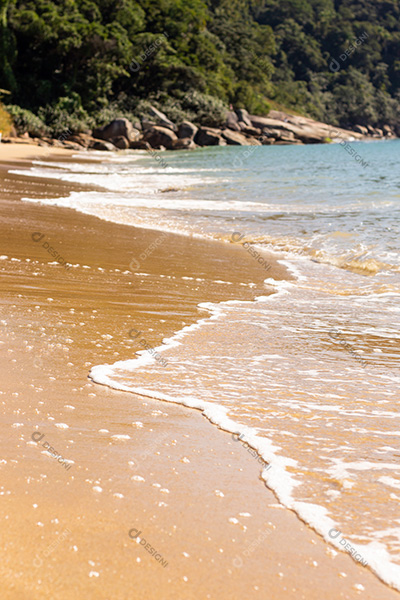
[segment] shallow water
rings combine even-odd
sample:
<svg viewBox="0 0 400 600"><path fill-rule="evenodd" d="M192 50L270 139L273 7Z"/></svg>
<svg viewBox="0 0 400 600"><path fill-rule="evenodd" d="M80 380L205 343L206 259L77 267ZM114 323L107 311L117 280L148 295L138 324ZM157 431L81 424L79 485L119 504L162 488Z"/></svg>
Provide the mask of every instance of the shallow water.
<svg viewBox="0 0 400 600"><path fill-rule="evenodd" d="M168 366L162 367L146 351L137 359L94 368L91 373L96 382L203 409L208 418L230 432L239 432L272 466L262 474L282 503L291 508L338 548L340 539L328 535L335 526L383 580L400 590L400 538L399 391L400 337L398 328L400 307L400 177L397 165L400 153L400 141L354 144L369 166L363 168L338 145L207 148L195 152L162 154L169 167L163 170L147 153L120 154L101 164L36 163L31 174L102 185L107 191L71 194L70 198L45 201L69 207L115 221L163 229L242 244L247 241L258 249L279 250L296 280L276 283L265 269L266 290L276 292L251 302L227 302L200 306L200 323L182 330L159 349ZM132 257L145 272L146 256Z"/></svg>

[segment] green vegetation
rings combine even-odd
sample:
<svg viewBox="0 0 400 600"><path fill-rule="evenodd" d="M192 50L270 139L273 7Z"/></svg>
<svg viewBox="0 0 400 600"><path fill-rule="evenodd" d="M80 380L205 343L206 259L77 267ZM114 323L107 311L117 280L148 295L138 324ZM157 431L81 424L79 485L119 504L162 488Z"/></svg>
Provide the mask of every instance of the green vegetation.
<svg viewBox="0 0 400 600"><path fill-rule="evenodd" d="M60 135L64 130L84 131L120 115L134 119L145 114L150 102L165 112L171 120L187 118L209 125L221 124L227 106L244 107L255 114L265 114L271 106L280 105L309 116L343 126L358 124L378 126L399 124L400 117L400 0L33 0L0 0L0 87L12 91L7 101L17 127ZM365 38L347 57L345 51L365 32ZM329 69L332 59L336 60L338 70Z"/></svg>
<svg viewBox="0 0 400 600"><path fill-rule="evenodd" d="M6 111L0 102L0 133L5 136L7 136L10 134L12 126L12 121L11 116L8 111Z"/></svg>

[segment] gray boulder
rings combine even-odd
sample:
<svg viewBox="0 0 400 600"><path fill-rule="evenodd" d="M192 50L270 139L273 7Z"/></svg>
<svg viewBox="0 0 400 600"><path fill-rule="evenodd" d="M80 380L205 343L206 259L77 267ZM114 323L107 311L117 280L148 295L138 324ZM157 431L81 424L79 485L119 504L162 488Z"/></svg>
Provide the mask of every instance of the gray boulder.
<svg viewBox="0 0 400 600"><path fill-rule="evenodd" d="M130 143L130 149L135 149L146 150L151 149L150 143L144 140L137 140L139 141L131 142Z"/></svg>
<svg viewBox="0 0 400 600"><path fill-rule="evenodd" d="M115 147L111 142L95 140L94 141L89 147L94 150L105 151L115 151Z"/></svg>
<svg viewBox="0 0 400 600"><path fill-rule="evenodd" d="M130 143L126 137L122 136L118 136L120 137L113 138L110 140L118 149L125 150L129 148L130 147Z"/></svg>
<svg viewBox="0 0 400 600"><path fill-rule="evenodd" d="M248 111L244 109L237 109L236 112L237 117L239 122L243 122L246 126L251 127L252 127L252 124Z"/></svg>
<svg viewBox="0 0 400 600"><path fill-rule="evenodd" d="M358 125L354 126L354 131L363 135L368 135L368 129L365 127L361 125Z"/></svg>
<svg viewBox="0 0 400 600"><path fill-rule="evenodd" d="M394 134L392 129L389 125L385 124L383 127L383 131L386 137L392 137Z"/></svg>
<svg viewBox="0 0 400 600"><path fill-rule="evenodd" d="M234 131L240 131L241 129L239 125L239 122L238 117L236 113L232 111L231 111L227 113L226 124L226 126L230 129Z"/></svg>
<svg viewBox="0 0 400 600"><path fill-rule="evenodd" d="M163 146L169 150L172 146L174 141L178 139L175 133L170 129L159 126L154 126L150 129L145 130L143 137L145 141L149 142L152 148L159 148Z"/></svg>
<svg viewBox="0 0 400 600"><path fill-rule="evenodd" d="M198 131L198 127L192 123L188 121L184 121L179 125L178 130L178 137L181 138L189 138L193 139Z"/></svg>
<svg viewBox="0 0 400 600"><path fill-rule="evenodd" d="M221 134L221 130L207 127L200 127L196 134L194 139L195 143L201 146L226 145L226 141Z"/></svg>
<svg viewBox="0 0 400 600"><path fill-rule="evenodd" d="M145 131L152 128L158 124L154 121L150 121L145 119L143 119L141 123L142 129L142 131Z"/></svg>
<svg viewBox="0 0 400 600"><path fill-rule="evenodd" d="M194 139L192 139L188 137L186 138L180 138L174 141L172 145L172 150L189 150L197 148L197 146L193 140Z"/></svg>
<svg viewBox="0 0 400 600"><path fill-rule="evenodd" d="M253 127L248 126L243 122L239 122L239 125L242 133L253 136L261 136L262 133L261 129L260 129Z"/></svg>
<svg viewBox="0 0 400 600"><path fill-rule="evenodd" d="M231 131L230 129L226 129L221 132L223 137L226 141L228 145L238 145L242 146L253 145L251 140L241 133L235 131Z"/></svg>
<svg viewBox="0 0 400 600"><path fill-rule="evenodd" d="M107 141L122 136L128 139L128 141L135 141L140 137L140 132L136 129L133 126L129 120L125 118L114 119L111 123L101 128L98 128L93 131L93 137L99 139Z"/></svg>
<svg viewBox="0 0 400 600"><path fill-rule="evenodd" d="M157 126L158 125L160 125L166 128L168 128L174 131L177 131L177 126L162 112L157 109L153 106L150 106L149 110L148 111L151 116L155 118Z"/></svg>

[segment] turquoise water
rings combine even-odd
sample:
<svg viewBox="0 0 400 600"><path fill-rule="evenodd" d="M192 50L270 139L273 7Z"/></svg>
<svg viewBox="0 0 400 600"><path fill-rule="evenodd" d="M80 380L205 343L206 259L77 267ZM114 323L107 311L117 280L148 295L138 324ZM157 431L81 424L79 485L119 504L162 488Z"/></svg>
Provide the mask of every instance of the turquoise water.
<svg viewBox="0 0 400 600"><path fill-rule="evenodd" d="M266 249L274 252L295 277L291 282L274 281L266 271L266 294L252 302L228 302L200 306L198 324L184 329L157 349L169 363L162 369L147 352L122 363L95 366L90 375L96 382L201 409L211 421L227 431L240 432L272 467L261 474L281 503L293 510L338 549L339 541L331 538L328 531L337 527L379 577L400 590L400 469L399 458L400 340L400 175L399 171L400 141L393 141L353 144L368 165L363 167L339 145L204 148L192 152L162 153L169 166L165 169L145 153L104 154L104 163L36 163L31 174L102 185L103 191L71 193L70 197L46 201L122 223L140 225L239 244L248 242L259 252ZM146 272L145 260L139 270Z"/></svg>

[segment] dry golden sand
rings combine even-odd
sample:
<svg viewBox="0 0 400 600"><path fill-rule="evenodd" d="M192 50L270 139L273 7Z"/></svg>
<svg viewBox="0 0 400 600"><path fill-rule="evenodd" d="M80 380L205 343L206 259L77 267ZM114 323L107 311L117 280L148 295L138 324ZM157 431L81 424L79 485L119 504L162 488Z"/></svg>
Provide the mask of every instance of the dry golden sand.
<svg viewBox="0 0 400 600"><path fill-rule="evenodd" d="M148 276L125 272L131 260L161 234L156 232L117 225L65 209L21 202L19 196L55 197L78 187L9 174L0 170L1 235L0 254L9 257L0 261L2 287L0 311L1 406L1 476L0 531L3 542L0 569L2 600L107 600L300 599L363 598L385 600L399 595L382 584L369 570L356 565L346 553L332 553L325 541L280 505L260 479L260 464L232 437L209 423L198 411L96 386L87 377L92 365L130 358L141 347L127 336L130 328L139 328L150 345L158 346L163 338L204 316L196 307L199 302L237 298L249 300L264 292L264 271L241 247L169 235L141 268ZM41 231L74 267L67 271L59 265L49 265L53 258L30 236ZM127 534L132 527L142 531L141 536L169 563L165 568ZM45 440L73 464L68 471L42 449ZM275 264L268 275L284 277L286 272ZM46 435L38 445L31 440L34 430ZM206 281L193 281L182 277L200 278ZM255 287L237 285L253 282ZM234 283L226 286L215 280ZM130 437L117 440L114 435Z"/></svg>

